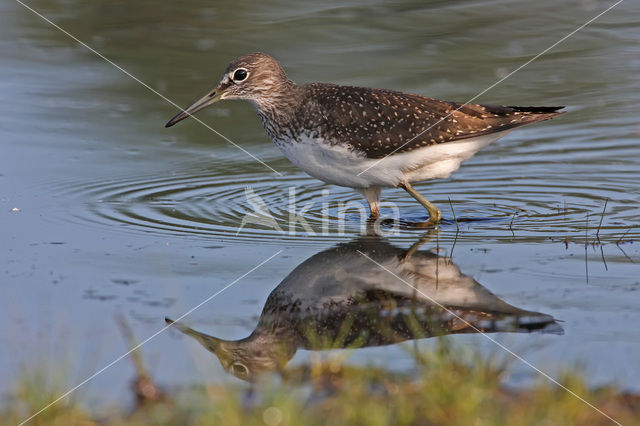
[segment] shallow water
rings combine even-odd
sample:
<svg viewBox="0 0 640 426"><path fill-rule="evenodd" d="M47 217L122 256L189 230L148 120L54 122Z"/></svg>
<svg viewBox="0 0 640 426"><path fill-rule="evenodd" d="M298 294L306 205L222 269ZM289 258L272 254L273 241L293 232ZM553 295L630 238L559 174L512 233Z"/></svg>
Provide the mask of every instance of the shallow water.
<svg viewBox="0 0 640 426"><path fill-rule="evenodd" d="M11 383L21 365L69 360L68 384L77 383L127 350L114 318L124 313L141 340L163 328L165 315L175 319L276 253L275 257L181 320L196 330L225 339L244 338L254 330L269 295L289 273L315 255L358 238L364 226L355 204L363 202L353 190L325 185L294 168L268 140L250 106L226 102L199 114L201 119L282 174L277 175L192 119L168 130L162 127L177 109L15 2L0 5L1 96L0 214L3 261L0 312L0 383ZM635 367L640 356L639 308L640 168L640 30L636 24L640 6L625 1L616 8L480 97L478 102L532 105L568 105L565 116L517 131L480 152L449 179L418 185L421 191L442 208L446 221L419 250L449 257L460 270L507 304L555 317L564 333L497 333L491 335L551 375L563 366L583 365L593 385L613 382L637 391L640 373ZM392 5L279 3L254 7L197 1L159 6L150 2L32 2L28 4L176 103L185 106L214 86L230 58L259 49L278 57L294 81L324 81L398 89L456 101L468 100L610 5L600 2L526 4L514 1L405 3ZM142 347L153 376L164 386L236 380L198 343L170 329ZM384 241L402 252L428 232L410 224L424 220L424 212L403 191L386 190L382 199L399 206L402 223L398 231L386 227ZM84 396L92 405L125 400L126 384L133 370L125 359L87 384ZM405 342L356 350L348 362L405 370L413 368ZM241 221L253 209L246 196L262 199L277 227ZM502 351L482 336L467 334L448 337L494 354ZM509 382L520 385L537 378L535 371L514 362ZM310 203L301 223L289 228L289 207L301 210ZM298 351L288 365L308 362L309 350Z"/></svg>

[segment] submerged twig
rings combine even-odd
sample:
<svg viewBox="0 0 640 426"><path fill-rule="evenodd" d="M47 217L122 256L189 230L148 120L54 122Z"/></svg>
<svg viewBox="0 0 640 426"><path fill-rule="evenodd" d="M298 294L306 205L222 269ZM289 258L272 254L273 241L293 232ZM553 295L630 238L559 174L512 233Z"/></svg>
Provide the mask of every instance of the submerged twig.
<svg viewBox="0 0 640 426"><path fill-rule="evenodd" d="M608 201L608 197L605 201L603 211L602 210L600 221L597 229L596 236L597 242L600 247L602 259L606 270L608 271L608 268L604 254L603 245L600 240L599 235L605 214ZM594 243L595 245L595 240Z"/></svg>
<svg viewBox="0 0 640 426"><path fill-rule="evenodd" d="M587 212L585 224L585 244L584 248L585 252L585 266L586 282L588 285L588 252L587 254L588 246L588 229L589 217L589 213Z"/></svg>
<svg viewBox="0 0 640 426"><path fill-rule="evenodd" d="M623 242L624 237L631 231L632 227L630 227L620 238L616 243L616 245L618 245L622 242Z"/></svg>
<svg viewBox="0 0 640 426"><path fill-rule="evenodd" d="M452 247L450 251L449 258L450 263L452 262L453 254L456 244L459 232L457 230L454 239L454 241Z"/></svg>
<svg viewBox="0 0 640 426"><path fill-rule="evenodd" d="M454 219L456 226L457 231L459 231L459 226L454 209L451 200L449 196L448 198L450 206Z"/></svg>
<svg viewBox="0 0 640 426"><path fill-rule="evenodd" d="M636 263L633 260L620 246L621 243L624 243L624 237L630 232L633 227L631 227L617 240L616 245L627 259L632 263Z"/></svg>
<svg viewBox="0 0 640 426"><path fill-rule="evenodd" d="M600 244L601 254L602 258L605 268L606 271L608 271L608 269L605 257L604 255L603 246L604 245Z"/></svg>
<svg viewBox="0 0 640 426"><path fill-rule="evenodd" d="M456 226L456 232L451 250L450 249L449 259L451 260L453 256L454 249L456 244L459 232L459 225L450 197L448 197L449 202Z"/></svg>
<svg viewBox="0 0 640 426"><path fill-rule="evenodd" d="M436 278L436 290L438 289L439 281L439 262L440 258L439 237L439 233L437 233L436 236L436 256L437 254L436 261L436 272L435 270Z"/></svg>
<svg viewBox="0 0 640 426"><path fill-rule="evenodd" d="M515 234L512 227L514 221L517 214L517 212L516 210L513 214L512 218L509 225L509 228L512 233L512 237L515 237Z"/></svg>
<svg viewBox="0 0 640 426"><path fill-rule="evenodd" d="M604 207L602 212L599 224L597 229L596 236L597 239L599 243L600 242L599 235L601 227L603 222L604 216L606 209L608 201L608 197L607 199L605 199Z"/></svg>
<svg viewBox="0 0 640 426"><path fill-rule="evenodd" d="M631 263L635 263L632 258L628 256L626 252L619 246L621 245L616 244L617 247L623 254Z"/></svg>
<svg viewBox="0 0 640 426"><path fill-rule="evenodd" d="M566 200L564 200L564 215L565 225L567 228L568 230L567 218L568 206ZM565 249L568 250L569 246L569 238L568 233L565 237Z"/></svg>

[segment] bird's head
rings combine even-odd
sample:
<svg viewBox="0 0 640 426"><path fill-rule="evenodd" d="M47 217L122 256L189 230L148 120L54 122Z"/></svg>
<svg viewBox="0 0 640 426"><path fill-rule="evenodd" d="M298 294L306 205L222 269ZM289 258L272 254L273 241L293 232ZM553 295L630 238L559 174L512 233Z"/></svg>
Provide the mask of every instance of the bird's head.
<svg viewBox="0 0 640 426"><path fill-rule="evenodd" d="M198 111L221 100L230 100L237 99L250 101L259 108L264 103L293 83L288 78L278 62L272 57L263 53L252 53L234 60L229 64L217 86L211 91L171 119L164 127L169 127L186 118Z"/></svg>

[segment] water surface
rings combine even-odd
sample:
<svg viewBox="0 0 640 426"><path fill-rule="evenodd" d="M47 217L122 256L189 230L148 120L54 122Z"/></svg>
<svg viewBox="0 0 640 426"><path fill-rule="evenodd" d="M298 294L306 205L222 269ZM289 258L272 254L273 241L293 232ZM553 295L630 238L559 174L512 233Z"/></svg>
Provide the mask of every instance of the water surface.
<svg viewBox="0 0 640 426"><path fill-rule="evenodd" d="M163 328L165 315L175 319L274 254L283 252L180 321L197 331L228 340L243 339L255 329L270 293L297 267L314 256L358 238L363 229L357 210L347 211L343 233L337 224L342 202L363 203L356 192L314 181L289 163L267 139L251 107L242 103L223 103L200 114L201 119L281 173L277 175L192 119L168 130L162 127L177 109L17 3L7 2L0 6L1 96L0 207L3 269L0 290L0 383L11 383L20 366L68 360L67 383L77 383L127 350L114 316L123 313L141 340ZM450 179L418 185L421 191L442 208L446 221L419 250L451 259L460 271L506 304L555 319L564 333L499 332L491 335L551 375L563 366L583 365L592 384L615 383L637 391L640 378L636 365L640 355L639 277L640 53L639 6L627 1L478 98L478 102L531 105L567 105L567 115L520 130L480 152ZM30 5L168 98L185 106L215 85L229 60L256 49L275 55L296 82L322 81L390 88L456 101L468 100L610 5L604 2L526 3L512 1L403 3L279 3L255 6L195 1L159 5L154 2L34 2ZM176 331L168 331L144 345L144 355L156 380L168 387L194 383L235 381L209 351ZM122 361L89 383L83 397L94 405L126 400L126 385L132 374L130 362ZM404 342L356 349L348 362L409 371L414 365ZM253 210L246 198L247 188L262 199L281 230L247 222L238 233L244 215ZM407 223L422 219L425 212L401 190L386 190L382 199L396 204ZM418 241L427 230L407 227L382 241L402 252ZM492 354L501 350L479 334L458 334L447 338ZM311 203L304 216L310 228L289 228L290 188L295 188L297 211ZM515 362L508 381L519 385L537 378L535 371ZM287 365L308 363L311 348L302 348ZM460 222L456 228L451 206Z"/></svg>

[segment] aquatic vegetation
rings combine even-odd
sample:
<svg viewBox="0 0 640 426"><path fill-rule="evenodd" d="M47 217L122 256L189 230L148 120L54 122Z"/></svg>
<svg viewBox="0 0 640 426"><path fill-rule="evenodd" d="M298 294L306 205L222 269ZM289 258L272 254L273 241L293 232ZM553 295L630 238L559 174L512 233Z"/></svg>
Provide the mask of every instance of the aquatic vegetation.
<svg viewBox="0 0 640 426"><path fill-rule="evenodd" d="M396 374L377 368L353 367L344 363L344 357L325 354L317 357L311 363L289 371L285 376L270 376L250 385L195 385L168 393L165 399L144 401L138 398L134 410L116 409L109 416L99 418L75 399L61 401L32 420L29 424L48 425L104 424L109 425L161 425L166 424L199 425L211 424L242 425L397 424L401 425L424 424L528 425L535 424L612 424L610 420L563 389L543 380L528 389L508 389L502 383L506 365L495 358L487 358L449 344L443 339L435 348L416 354L417 370L412 374ZM14 386L11 398L5 401L0 411L3 424L17 424L65 389L61 383L53 384L45 380L48 374L37 373L37 368L24 374ZM622 424L637 424L640 417L640 397L624 393L613 387L591 390L586 387L583 373L566 371L561 378L561 383Z"/></svg>

